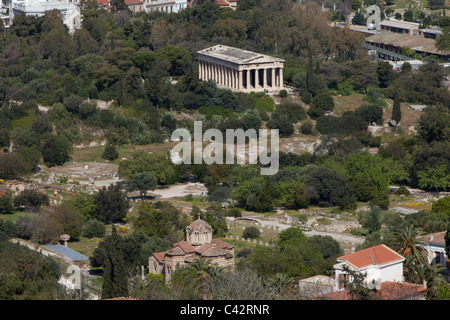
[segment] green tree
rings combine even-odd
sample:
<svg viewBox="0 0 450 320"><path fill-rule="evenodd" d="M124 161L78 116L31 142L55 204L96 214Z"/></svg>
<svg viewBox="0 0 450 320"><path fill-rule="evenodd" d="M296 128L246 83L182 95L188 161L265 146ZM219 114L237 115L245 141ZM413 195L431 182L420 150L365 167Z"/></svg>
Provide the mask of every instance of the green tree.
<svg viewBox="0 0 450 320"><path fill-rule="evenodd" d="M330 92L322 90L313 98L313 99L310 104L310 107L307 112L309 116L313 119L316 119L323 115L326 110L333 110L335 105L334 102L333 98L330 93Z"/></svg>
<svg viewBox="0 0 450 320"><path fill-rule="evenodd" d="M443 50L441 51L448 52L450 49L450 26L446 26L443 30L443 34L439 35L435 42L435 45L438 50Z"/></svg>
<svg viewBox="0 0 450 320"><path fill-rule="evenodd" d="M107 145L106 145L102 154L102 158L109 160L116 160L119 156L119 154L114 145L109 144Z"/></svg>
<svg viewBox="0 0 450 320"><path fill-rule="evenodd" d="M420 188L427 189L434 189L437 193L439 189L446 190L450 187L450 175L447 171L447 165L441 165L437 167L430 167L418 172L417 173L418 180Z"/></svg>
<svg viewBox="0 0 450 320"><path fill-rule="evenodd" d="M119 185L115 185L111 184L108 188L104 187L95 195L94 202L97 208L95 216L97 219L105 223L117 222L122 220L127 215L127 211L129 207L129 204L126 193L122 191Z"/></svg>
<svg viewBox="0 0 450 320"><path fill-rule="evenodd" d="M14 211L14 204L12 194L11 192L7 192L2 196L0 196L0 214L12 214Z"/></svg>
<svg viewBox="0 0 450 320"><path fill-rule="evenodd" d="M333 260L338 257L342 255L344 252L340 245L341 244L332 237L327 235L326 236L318 235L314 235L310 237L308 237L308 241L315 243L318 247L323 256L324 259L328 259Z"/></svg>
<svg viewBox="0 0 450 320"><path fill-rule="evenodd" d="M394 76L394 72L390 63L386 61L378 62L377 73L380 87L383 88L387 88L390 84L392 81Z"/></svg>
<svg viewBox="0 0 450 320"><path fill-rule="evenodd" d="M47 194L33 189L28 189L23 191L18 195L14 199L14 206L19 207L25 207L29 211L34 212L39 211L42 205L49 205L49 198Z"/></svg>
<svg viewBox="0 0 450 320"><path fill-rule="evenodd" d="M393 106L391 119L395 121L396 123L396 125L397 127L402 118L401 110L400 106L400 102L399 100L396 95L396 97L394 97L394 101Z"/></svg>
<svg viewBox="0 0 450 320"><path fill-rule="evenodd" d="M157 186L157 178L151 173L146 172L142 172L134 175L127 181L127 190L130 192L135 191L139 191L141 198L145 198L148 191L150 190L154 190Z"/></svg>
<svg viewBox="0 0 450 320"><path fill-rule="evenodd" d="M431 144L431 142L436 141L446 141L449 139L450 123L450 114L443 107L435 106L427 107L421 115L418 122L418 136L422 139Z"/></svg>
<svg viewBox="0 0 450 320"><path fill-rule="evenodd" d="M106 248L106 260L104 266L104 278L102 290L102 299L109 299L119 297L128 297L128 279L126 274L125 263L123 258L123 254L121 249L122 245L122 239L117 233L115 226L113 226L111 237L108 242Z"/></svg>
<svg viewBox="0 0 450 320"><path fill-rule="evenodd" d="M83 231L82 235L87 238L92 238L96 237L99 238L103 238L105 235L106 230L105 226L102 222L95 219L89 219L91 220L87 221L83 227Z"/></svg>
<svg viewBox="0 0 450 320"><path fill-rule="evenodd" d="M421 236L421 231L417 228L412 225L403 225L399 230L395 231L395 250L404 256L411 259L411 261L421 264L427 261L427 253L423 246L424 242Z"/></svg>
<svg viewBox="0 0 450 320"><path fill-rule="evenodd" d="M61 165L68 161L70 158L71 145L67 138L63 136L50 136L44 143L42 148L42 152L43 158L44 163L51 167L57 165Z"/></svg>
<svg viewBox="0 0 450 320"><path fill-rule="evenodd" d="M447 224L447 229L444 237L445 243L445 251L448 258L450 255L450 222L448 223Z"/></svg>
<svg viewBox="0 0 450 320"><path fill-rule="evenodd" d="M260 232L258 228L253 226L248 226L250 227L246 227L243 232L243 237L246 239L254 239L260 236Z"/></svg>
<svg viewBox="0 0 450 320"><path fill-rule="evenodd" d="M363 227L367 229L368 229L369 234L375 232L379 231L381 227L381 211L379 207L377 206L372 206L369 211L365 213Z"/></svg>

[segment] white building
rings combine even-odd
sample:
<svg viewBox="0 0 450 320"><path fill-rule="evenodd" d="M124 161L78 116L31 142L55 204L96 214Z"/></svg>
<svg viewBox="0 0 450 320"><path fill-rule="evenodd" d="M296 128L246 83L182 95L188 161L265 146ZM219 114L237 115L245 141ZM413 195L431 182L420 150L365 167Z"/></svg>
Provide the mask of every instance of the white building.
<svg viewBox="0 0 450 320"><path fill-rule="evenodd" d="M448 261L449 260L445 252L445 239L444 239L446 231L435 233L425 235L423 238L426 243L424 247L428 254L428 260L430 264L440 264L444 267L447 267Z"/></svg>
<svg viewBox="0 0 450 320"><path fill-rule="evenodd" d="M337 258L338 263L334 265L335 273L335 290L344 290L344 280L353 281L344 269L345 265L350 270L355 271L362 274L366 273L366 282L369 287L377 287L383 282L403 282L403 262L405 258L388 247L382 244Z"/></svg>
<svg viewBox="0 0 450 320"><path fill-rule="evenodd" d="M219 87L241 92L267 92L274 93L284 89L283 80L284 59L273 57L250 51L223 45L216 45L197 52L199 65L199 78L204 81L214 81Z"/></svg>
<svg viewBox="0 0 450 320"><path fill-rule="evenodd" d="M81 14L79 6L77 0L11 0L12 16L20 12L24 12L27 15L32 15L40 17L44 15L46 11L56 9L60 11L63 17L63 22L68 28L70 33L72 33L77 29L81 28Z"/></svg>
<svg viewBox="0 0 450 320"><path fill-rule="evenodd" d="M169 13L176 13L182 10L187 8L187 0L144 0L144 10L147 12L159 11Z"/></svg>

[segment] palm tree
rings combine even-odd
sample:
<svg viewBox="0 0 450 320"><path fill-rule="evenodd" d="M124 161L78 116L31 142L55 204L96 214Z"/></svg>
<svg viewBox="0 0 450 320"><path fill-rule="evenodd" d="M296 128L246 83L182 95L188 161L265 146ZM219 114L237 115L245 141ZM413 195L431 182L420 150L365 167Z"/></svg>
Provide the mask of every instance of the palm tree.
<svg viewBox="0 0 450 320"><path fill-rule="evenodd" d="M427 256L427 252L423 246L427 244L422 239L420 230L412 225L408 226L403 226L400 230L395 233L395 250L407 258L412 258L411 263L417 263L422 264L428 261Z"/></svg>
<svg viewBox="0 0 450 320"><path fill-rule="evenodd" d="M209 280L211 267L211 261L212 260L208 259L199 258L190 264L188 268L195 271L198 276L199 276L201 287L202 296L202 300L208 300L209 286Z"/></svg>
<svg viewBox="0 0 450 320"><path fill-rule="evenodd" d="M282 297L287 288L294 282L292 277L289 277L289 276L285 274L277 273L272 279L271 284L273 291L274 299L278 299Z"/></svg>

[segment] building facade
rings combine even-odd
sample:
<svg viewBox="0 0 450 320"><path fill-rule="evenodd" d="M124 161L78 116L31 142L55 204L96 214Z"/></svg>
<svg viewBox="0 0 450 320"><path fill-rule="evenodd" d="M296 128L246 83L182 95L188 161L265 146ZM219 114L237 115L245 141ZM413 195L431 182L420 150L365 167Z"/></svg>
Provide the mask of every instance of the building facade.
<svg viewBox="0 0 450 320"><path fill-rule="evenodd" d="M19 12L23 12L27 15L33 15L39 17L45 15L46 10L47 11L56 9L61 12L64 24L68 27L70 33L72 33L77 29L81 29L81 12L77 0L11 0L12 17Z"/></svg>
<svg viewBox="0 0 450 320"><path fill-rule="evenodd" d="M385 282L403 282L403 262L405 258L388 247L384 245L379 245L337 258L338 263L334 265L335 273L335 291L344 290L344 281L352 281L345 270L345 266L349 269L366 275L366 282L369 286L371 284L378 286Z"/></svg>
<svg viewBox="0 0 450 320"><path fill-rule="evenodd" d="M208 223L201 219L197 219L186 228L186 239L173 245L169 251L153 253L149 258L149 273L163 274L165 281L169 281L173 273L179 267L188 265L196 260L201 258L210 260L212 264L231 269L234 269L234 247L217 238L212 238L212 227Z"/></svg>
<svg viewBox="0 0 450 320"><path fill-rule="evenodd" d="M169 13L176 13L182 10L187 8L188 4L187 5L187 0L144 0L144 8L146 12L152 12L157 11Z"/></svg>
<svg viewBox="0 0 450 320"><path fill-rule="evenodd" d="M201 50L197 52L199 67L199 79L206 81L214 81L219 88L225 88L233 91L246 92L256 92L261 91L273 93L278 92L283 89L283 74L284 60L277 58L249 51L222 45L217 45L212 47Z"/></svg>
<svg viewBox="0 0 450 320"><path fill-rule="evenodd" d="M439 232L425 235L423 238L425 242L424 247L428 254L428 262L431 264L439 264L443 267L449 268L450 264L449 257L447 257L445 250L445 238L446 231L442 231L444 232Z"/></svg>

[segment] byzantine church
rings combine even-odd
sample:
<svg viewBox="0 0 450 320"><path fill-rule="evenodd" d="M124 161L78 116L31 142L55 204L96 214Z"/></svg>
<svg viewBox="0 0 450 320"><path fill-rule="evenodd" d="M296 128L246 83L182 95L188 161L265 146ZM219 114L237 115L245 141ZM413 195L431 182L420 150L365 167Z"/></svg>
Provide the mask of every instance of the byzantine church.
<svg viewBox="0 0 450 320"><path fill-rule="evenodd" d="M221 267L232 269L234 268L234 246L227 244L219 238L212 238L212 226L202 219L199 218L186 227L186 240L175 243L169 251L153 253L149 258L149 273L163 274L165 281L169 281L174 271L179 267L188 265L198 259L202 258L210 260L212 264L216 264Z"/></svg>

